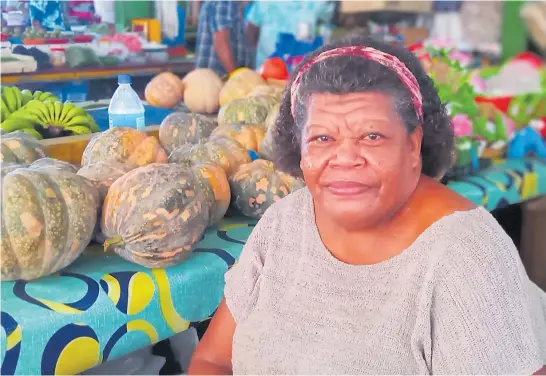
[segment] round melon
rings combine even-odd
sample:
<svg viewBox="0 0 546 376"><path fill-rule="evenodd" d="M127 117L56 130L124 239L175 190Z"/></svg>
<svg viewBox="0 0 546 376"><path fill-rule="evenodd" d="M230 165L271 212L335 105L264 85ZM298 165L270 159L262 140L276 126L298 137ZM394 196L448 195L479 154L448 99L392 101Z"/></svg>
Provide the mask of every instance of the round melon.
<svg viewBox="0 0 546 376"><path fill-rule="evenodd" d="M219 94L219 98L220 106L224 106L230 102L245 97L254 89L259 86L267 85L266 81L255 71L248 69L240 69L233 75L227 81Z"/></svg>
<svg viewBox="0 0 546 376"><path fill-rule="evenodd" d="M200 239L210 220L210 207L192 169L187 167L175 164L151 164L131 171L120 178L111 186L104 202L101 222L102 232L107 238L104 244L105 250L113 250L126 260L151 268L161 268L178 264L190 255L193 248Z"/></svg>
<svg viewBox="0 0 546 376"><path fill-rule="evenodd" d="M93 137L83 152L82 161L82 166L93 164L100 162L116 162L125 164L131 168L142 166L152 163L167 163L168 157L165 151L154 136L147 136L146 132L126 127L116 127L100 133Z"/></svg>
<svg viewBox="0 0 546 376"><path fill-rule="evenodd" d="M184 95L184 102L189 109L193 112L210 114L218 112L219 106L219 95L223 85L221 78L211 69L196 69L184 77L183 82L185 86Z"/></svg>
<svg viewBox="0 0 546 376"><path fill-rule="evenodd" d="M211 133L217 126L217 122L212 118L200 114L177 112L169 115L162 121L159 131L159 138L161 144L167 153L171 153L176 147L186 144L195 144L209 137Z"/></svg>
<svg viewBox="0 0 546 376"><path fill-rule="evenodd" d="M151 106L166 108L172 108L183 100L184 90L184 86L178 76L170 72L162 72L153 78L147 85L145 89L145 99Z"/></svg>
<svg viewBox="0 0 546 376"><path fill-rule="evenodd" d="M1 211L2 215L1 244L2 248L1 269L2 280L9 281L18 279L31 280L52 274L71 264L83 251L89 243L95 226L98 201L98 191L88 180L73 173L52 167L33 168L19 168L5 175L2 180Z"/></svg>
<svg viewBox="0 0 546 376"><path fill-rule="evenodd" d="M254 218L260 218L269 207L274 203L296 190L304 187L304 182L280 171L276 171L272 162L263 159L259 159L241 166L229 179L230 186L232 197L232 205L243 215Z"/></svg>
<svg viewBox="0 0 546 376"><path fill-rule="evenodd" d="M247 94L247 97L260 96L270 96L278 100L279 101L281 100L284 89L284 88L278 86L270 85L259 85L261 86L256 86L251 92Z"/></svg>
<svg viewBox="0 0 546 376"><path fill-rule="evenodd" d="M15 131L2 136L0 142L0 162L6 163L29 164L36 160L47 156L47 150L36 138L21 131Z"/></svg>
<svg viewBox="0 0 546 376"><path fill-rule="evenodd" d="M218 127L212 132L212 136L223 136L231 138L243 145L248 150L253 150L260 153L260 147L266 131L265 127L260 125L227 124Z"/></svg>
<svg viewBox="0 0 546 376"><path fill-rule="evenodd" d="M194 164L201 162L209 162L220 165L228 177L241 165L250 162L251 158L246 148L238 142L228 137L211 137L205 142L193 145L187 144L177 148L169 155L169 163L183 163L188 160Z"/></svg>
<svg viewBox="0 0 546 376"><path fill-rule="evenodd" d="M228 103L220 109L218 116L218 125L231 124L263 124L272 108L279 102L275 98L268 96L252 96L254 97L241 98Z"/></svg>

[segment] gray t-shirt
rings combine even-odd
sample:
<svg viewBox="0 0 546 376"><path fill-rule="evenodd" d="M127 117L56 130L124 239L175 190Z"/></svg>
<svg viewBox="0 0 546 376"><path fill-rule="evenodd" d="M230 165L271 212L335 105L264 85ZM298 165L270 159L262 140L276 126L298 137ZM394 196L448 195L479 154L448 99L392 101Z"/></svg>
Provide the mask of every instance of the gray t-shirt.
<svg viewBox="0 0 546 376"><path fill-rule="evenodd" d="M546 363L546 294L529 281L513 243L491 215L483 208L451 214L434 223L404 252L380 264L355 266L343 263L332 256L321 241L315 222L312 198L308 190L304 188L278 202L267 211L247 241L239 261L226 275L225 295L227 304L237 324L233 340L233 374L533 374Z"/></svg>

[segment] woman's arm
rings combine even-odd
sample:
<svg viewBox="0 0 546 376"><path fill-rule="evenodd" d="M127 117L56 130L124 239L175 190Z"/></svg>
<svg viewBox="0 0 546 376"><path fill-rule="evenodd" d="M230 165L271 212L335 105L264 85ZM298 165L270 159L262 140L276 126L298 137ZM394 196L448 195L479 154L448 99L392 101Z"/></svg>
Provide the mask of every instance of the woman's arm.
<svg viewBox="0 0 546 376"><path fill-rule="evenodd" d="M222 300L218 309L192 357L188 371L188 375L232 375L232 365L231 361L232 351L232 342L236 324L234 319L226 305L225 300Z"/></svg>

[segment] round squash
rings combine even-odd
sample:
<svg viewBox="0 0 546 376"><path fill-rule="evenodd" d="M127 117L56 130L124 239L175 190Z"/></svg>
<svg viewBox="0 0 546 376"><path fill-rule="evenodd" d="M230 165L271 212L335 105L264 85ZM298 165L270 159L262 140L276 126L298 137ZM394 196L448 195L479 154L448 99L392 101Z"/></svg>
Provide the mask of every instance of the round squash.
<svg viewBox="0 0 546 376"><path fill-rule="evenodd" d="M167 163L168 158L166 153L155 137L147 135L144 131L123 127L116 127L101 133L93 137L83 152L82 161L82 166L88 165L100 162L116 162L123 163L132 168L145 165L152 163Z"/></svg>
<svg viewBox="0 0 546 376"><path fill-rule="evenodd" d="M243 215L254 218L260 218L271 205L282 198L296 190L304 187L303 181L282 172L276 171L272 162L263 159L259 159L241 166L229 179L232 196L232 204Z"/></svg>
<svg viewBox="0 0 546 376"><path fill-rule="evenodd" d="M169 163L184 163L184 161L190 161L194 164L201 162L210 162L220 165L228 177L241 165L251 162L250 155L245 147L238 142L228 137L212 137L205 142L193 145L188 144L180 146L173 151L169 157Z"/></svg>
<svg viewBox="0 0 546 376"><path fill-rule="evenodd" d="M16 131L2 136L0 143L0 162L6 163L29 164L36 160L47 156L47 150L36 138L21 131Z"/></svg>
<svg viewBox="0 0 546 376"><path fill-rule="evenodd" d="M219 98L220 106L224 106L230 102L245 97L256 87L266 85L266 81L256 72L250 69L241 69L228 79L219 94Z"/></svg>
<svg viewBox="0 0 546 376"><path fill-rule="evenodd" d="M27 164L7 163L1 163L0 166L0 173L1 171L0 177L2 178L9 173L19 168L25 168L29 166Z"/></svg>
<svg viewBox="0 0 546 376"><path fill-rule="evenodd" d="M100 207L105 198L111 185L119 178L131 170L131 168L123 163L115 162L100 162L93 164L84 166L76 173L79 175L84 177L92 182L98 190L100 197Z"/></svg>
<svg viewBox="0 0 546 376"><path fill-rule="evenodd" d="M260 155L264 158L269 160L273 160L274 153L273 138L277 130L276 121L278 117L280 105L276 105L271 111L268 116L265 122L265 126L267 130L260 146Z"/></svg>
<svg viewBox="0 0 546 376"><path fill-rule="evenodd" d="M214 203L211 208L210 213L210 219L209 224L211 225L216 223L224 217L230 205L231 194L228 180L224 169L217 163L196 161L187 158L178 163L193 169L197 177L203 184L207 184L210 188L214 196Z"/></svg>
<svg viewBox="0 0 546 376"><path fill-rule="evenodd" d="M147 85L145 89L145 100L151 105L156 107L169 108L173 107L183 100L184 92L184 86L178 76L170 72L162 72L153 78Z"/></svg>
<svg viewBox="0 0 546 376"><path fill-rule="evenodd" d="M265 121L270 111L279 101L272 97L260 95L261 96L256 96L238 99L231 102L221 108L218 114L218 125L231 124L264 124Z"/></svg>
<svg viewBox="0 0 546 376"><path fill-rule="evenodd" d="M128 166L118 162L99 162L94 164L84 166L76 173L81 176L82 176L92 182L97 189L99 194L99 198L97 210L97 218L98 218L92 238L96 243L103 243L106 239L102 233L100 224L100 220L102 213L102 209L103 203L110 187L116 180L132 169Z"/></svg>
<svg viewBox="0 0 546 376"><path fill-rule="evenodd" d="M212 132L212 136L223 136L231 138L243 145L246 149L255 151L260 153L260 147L266 131L265 127L260 125L252 125L233 124L229 125L221 125Z"/></svg>
<svg viewBox="0 0 546 376"><path fill-rule="evenodd" d="M217 112L219 108L218 98L223 85L221 78L213 71L209 69L196 69L184 77L183 82L185 86L184 95L184 102L189 109L194 112L211 114Z"/></svg>
<svg viewBox="0 0 546 376"><path fill-rule="evenodd" d="M30 164L28 168L33 169L38 169L48 167L54 168L56 169L73 173L77 173L78 169L73 165L67 162L59 160L52 158L42 158L37 160Z"/></svg>
<svg viewBox="0 0 546 376"><path fill-rule="evenodd" d="M278 86L270 85L259 85L261 86L257 86L245 97L262 96L270 96L280 101L281 100L284 89L284 88Z"/></svg>
<svg viewBox="0 0 546 376"><path fill-rule="evenodd" d="M131 171L120 178L111 186L104 203L101 222L102 232L108 238L104 243L105 250L113 250L125 259L147 267L160 268L177 264L189 256L195 244L199 241L209 222L209 204L200 188L192 169L175 164L151 164Z"/></svg>
<svg viewBox="0 0 546 376"><path fill-rule="evenodd" d="M177 147L188 143L193 144L197 143L204 139L209 137L211 133L217 126L217 122L212 118L200 114L177 112L169 115L162 121L159 131L159 137L161 144L168 154L170 153Z"/></svg>
<svg viewBox="0 0 546 376"><path fill-rule="evenodd" d="M1 269L2 280L6 281L19 279L30 280L49 275L69 265L82 253L89 243L95 226L98 201L98 193L95 187L86 179L75 174L52 167L43 167L34 169L20 168L4 176L2 182L1 210L2 214L2 231L1 244L2 248Z"/></svg>

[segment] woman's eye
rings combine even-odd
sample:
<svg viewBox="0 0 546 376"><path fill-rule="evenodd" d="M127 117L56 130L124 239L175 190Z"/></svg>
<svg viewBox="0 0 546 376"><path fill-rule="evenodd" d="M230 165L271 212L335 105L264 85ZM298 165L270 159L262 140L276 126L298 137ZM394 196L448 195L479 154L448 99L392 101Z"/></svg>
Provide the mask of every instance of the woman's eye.
<svg viewBox="0 0 546 376"><path fill-rule="evenodd" d="M363 138L371 141L377 141L381 139L383 137L379 134L375 133L371 133L369 134L368 134Z"/></svg>
<svg viewBox="0 0 546 376"><path fill-rule="evenodd" d="M320 142L327 142L332 140L329 136L321 135L322 136L318 136L314 138L315 141Z"/></svg>

